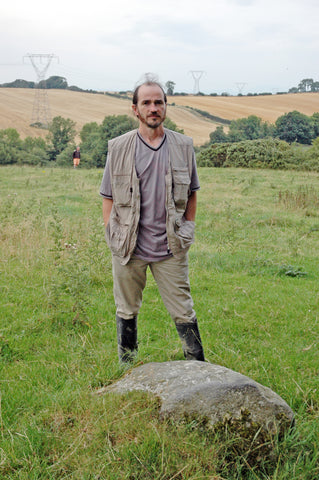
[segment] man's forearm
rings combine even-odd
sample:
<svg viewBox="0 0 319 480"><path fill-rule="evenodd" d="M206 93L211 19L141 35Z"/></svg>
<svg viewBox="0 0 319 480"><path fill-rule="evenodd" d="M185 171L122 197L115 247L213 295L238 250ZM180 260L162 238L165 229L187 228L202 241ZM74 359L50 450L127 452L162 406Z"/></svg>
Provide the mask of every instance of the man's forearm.
<svg viewBox="0 0 319 480"><path fill-rule="evenodd" d="M105 227L106 227L109 221L110 216L112 208L113 203L113 199L103 198L103 207L102 205L103 213L103 219Z"/></svg>
<svg viewBox="0 0 319 480"><path fill-rule="evenodd" d="M193 191L189 197L185 212L184 216L186 220L193 221L195 221L197 204L197 198L196 191Z"/></svg>

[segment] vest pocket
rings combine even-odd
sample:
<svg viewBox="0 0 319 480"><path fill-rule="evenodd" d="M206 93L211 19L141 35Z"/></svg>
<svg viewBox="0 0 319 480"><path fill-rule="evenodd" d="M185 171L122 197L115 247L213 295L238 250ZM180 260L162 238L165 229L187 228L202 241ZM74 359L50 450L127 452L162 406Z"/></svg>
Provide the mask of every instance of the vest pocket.
<svg viewBox="0 0 319 480"><path fill-rule="evenodd" d="M130 175L113 175L112 191L113 201L116 205L123 206L127 206L131 204L132 192L131 184L130 179Z"/></svg>
<svg viewBox="0 0 319 480"><path fill-rule="evenodd" d="M190 221L183 218L179 223L178 221L176 226L180 226L179 227L176 231L176 233L180 241L181 247L183 249L187 249L194 243L195 223L194 221Z"/></svg>
<svg viewBox="0 0 319 480"><path fill-rule="evenodd" d="M129 225L122 225L118 222L116 218L111 217L109 222L106 228L105 235L106 241L113 254L118 255L123 257L127 254L129 246L129 234L128 236L129 229Z"/></svg>
<svg viewBox="0 0 319 480"><path fill-rule="evenodd" d="M188 199L189 192L190 180L189 173L187 168L173 168L173 193L174 203L178 212L181 208L183 212L186 207Z"/></svg>

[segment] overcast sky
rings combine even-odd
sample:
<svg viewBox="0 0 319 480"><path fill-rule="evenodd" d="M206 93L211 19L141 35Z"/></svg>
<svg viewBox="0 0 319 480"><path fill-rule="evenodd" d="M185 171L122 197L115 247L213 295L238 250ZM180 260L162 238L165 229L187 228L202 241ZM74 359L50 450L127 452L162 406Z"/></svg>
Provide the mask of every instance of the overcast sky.
<svg viewBox="0 0 319 480"><path fill-rule="evenodd" d="M50 2L35 0L8 0L0 3L0 84L20 78L36 81L37 76L26 54L55 54L46 76L58 75L66 77L69 85L76 85L85 89L110 90L131 90L144 72L154 72L164 84L169 80L176 82L175 91L193 92L195 85L192 71L203 72L199 81L200 90L205 93L222 92L236 93L286 91L307 77L319 81L319 0L163 0L159 2L142 0L92 0L85 2L70 0L57 0Z"/></svg>

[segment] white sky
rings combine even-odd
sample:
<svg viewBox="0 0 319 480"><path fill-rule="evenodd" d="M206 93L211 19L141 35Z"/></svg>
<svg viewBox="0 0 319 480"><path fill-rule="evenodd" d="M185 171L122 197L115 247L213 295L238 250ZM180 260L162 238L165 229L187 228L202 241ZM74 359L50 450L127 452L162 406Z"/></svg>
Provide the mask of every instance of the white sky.
<svg viewBox="0 0 319 480"><path fill-rule="evenodd" d="M130 90L146 71L155 73L163 83L169 80L176 82L175 91L192 93L195 83L190 71L205 71L199 82L200 90L206 93L239 93L238 82L246 82L242 93L286 91L307 77L319 82L319 0L163 0L159 2L140 0L93 0L86 2L71 0L57 0L50 2L35 0L9 0L0 4L0 84L20 78L36 81L37 76L28 58L22 58L27 54L54 54L59 58L52 61L46 76L58 75L66 77L69 85L76 85L84 89L109 90Z"/></svg>

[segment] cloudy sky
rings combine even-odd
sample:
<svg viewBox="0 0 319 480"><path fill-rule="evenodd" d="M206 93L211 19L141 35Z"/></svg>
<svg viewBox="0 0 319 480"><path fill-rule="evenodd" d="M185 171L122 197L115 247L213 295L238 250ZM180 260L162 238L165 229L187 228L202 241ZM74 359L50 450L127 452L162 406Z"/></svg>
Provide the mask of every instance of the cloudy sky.
<svg viewBox="0 0 319 480"><path fill-rule="evenodd" d="M76 85L84 89L111 90L131 90L145 72L154 72L164 84L168 80L176 82L175 91L192 93L195 87L194 72L203 72L199 81L200 90L205 93L222 92L236 93L286 91L307 77L319 81L319 0L163 0L159 2L142 0L92 0L85 2L70 0L56 0L52 3L38 0L10 0L0 3L0 84L20 78L34 81L38 78L27 54L55 54L45 77L56 75L65 76L69 85ZM38 67L44 69L45 61Z"/></svg>

